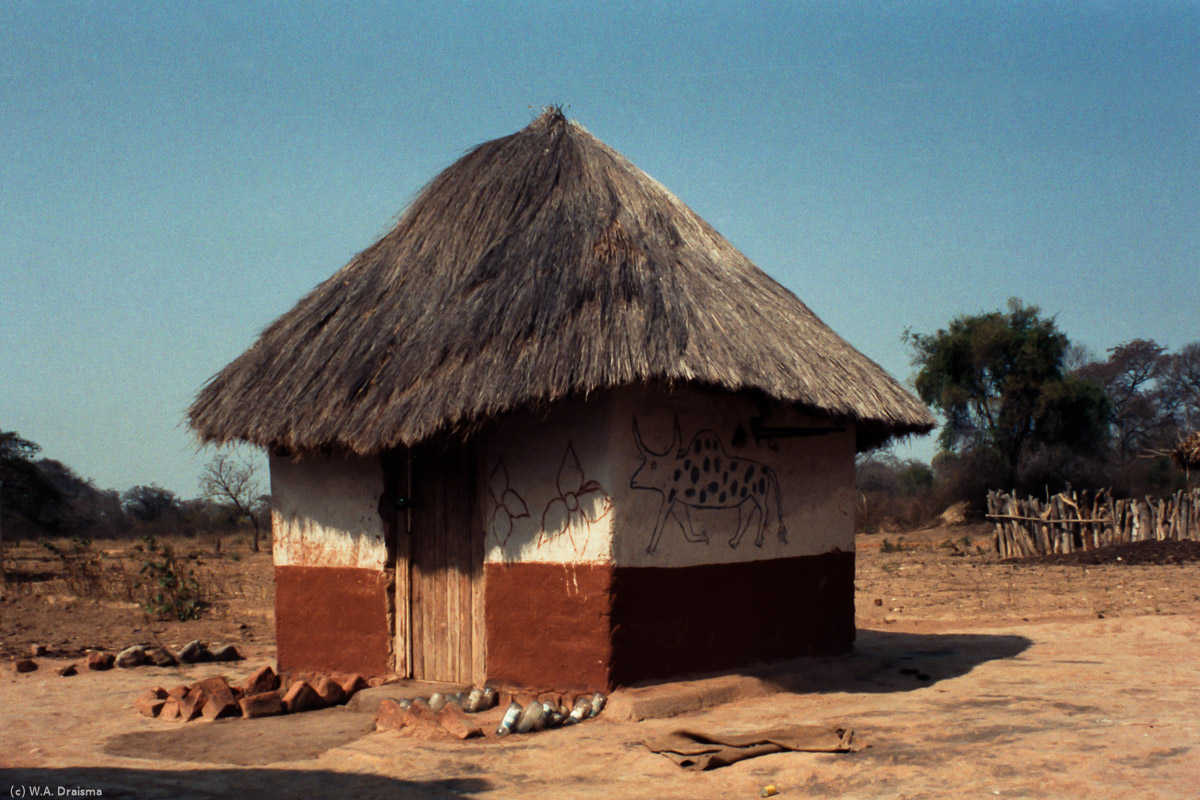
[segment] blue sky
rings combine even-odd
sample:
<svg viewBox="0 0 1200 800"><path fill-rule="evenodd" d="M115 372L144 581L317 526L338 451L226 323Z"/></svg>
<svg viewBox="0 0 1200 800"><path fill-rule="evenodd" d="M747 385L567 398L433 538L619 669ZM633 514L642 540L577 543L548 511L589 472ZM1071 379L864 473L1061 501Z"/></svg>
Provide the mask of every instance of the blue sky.
<svg viewBox="0 0 1200 800"><path fill-rule="evenodd" d="M523 128L543 105L553 102L674 192L854 345L904 381L912 371L901 333L934 330L957 315L1001 308L1012 295L1041 306L1070 337L1099 351L1132 338L1153 338L1174 350L1200 336L1200 2L1036 3L1000 2L746 3L57 3L0 1L0 429L18 431L105 489L156 482L190 498L208 458L182 423L186 407L204 381L251 344L263 327L385 231L425 183L474 144ZM928 458L931 438L899 452Z"/></svg>

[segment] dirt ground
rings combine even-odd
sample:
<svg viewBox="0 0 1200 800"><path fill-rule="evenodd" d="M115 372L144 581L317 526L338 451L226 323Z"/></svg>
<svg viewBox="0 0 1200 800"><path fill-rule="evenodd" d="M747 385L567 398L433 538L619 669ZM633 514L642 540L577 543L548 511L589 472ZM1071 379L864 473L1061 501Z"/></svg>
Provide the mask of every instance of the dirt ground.
<svg viewBox="0 0 1200 800"><path fill-rule="evenodd" d="M921 798L925 797L1184 798L1200 794L1200 566L1187 551L1147 558L1128 552L1065 563L1001 563L990 553L988 528L964 526L912 533L863 535L858 542L858 642L850 655L749 669L736 674L631 690L613 698L613 704L681 698L685 715L632 722L611 715L573 728L474 743L422 742L372 730L370 716L337 708L290 717L179 725L138 717L130 707L137 692L151 685L171 686L217 673L237 678L272 659L269 555L207 560L221 586L200 621L166 623L150 619L126 600L69 599L50 566L18 561L22 575L42 575L6 587L0 609L3 654L24 655L35 642L53 650L35 673L0 672L0 794L49 786L52 796L85 796L68 790L100 789L103 797L533 797L754 798L769 783L784 797ZM703 773L685 772L641 745L643 739L680 728L723 733L742 733L792 723L850 726L869 747L852 754L779 753ZM90 646L110 648L151 639L175 646L194 638L236 642L249 658L237 664L86 672L64 679L53 672Z"/></svg>

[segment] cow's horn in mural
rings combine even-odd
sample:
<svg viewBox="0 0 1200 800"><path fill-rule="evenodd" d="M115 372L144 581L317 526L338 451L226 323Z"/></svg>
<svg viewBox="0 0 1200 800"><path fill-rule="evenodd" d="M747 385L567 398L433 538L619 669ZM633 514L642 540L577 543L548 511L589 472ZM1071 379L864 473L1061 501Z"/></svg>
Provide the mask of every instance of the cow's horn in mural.
<svg viewBox="0 0 1200 800"><path fill-rule="evenodd" d="M738 526L728 545L737 549L757 510L758 528L755 545L762 548L770 514L774 515L780 543L787 543L778 478L774 470L758 461L728 455L717 433L710 430L700 430L685 448L678 449L682 440L678 418L675 419L672 444L664 451L659 453L646 448L635 417L633 421L633 433L640 465L631 477L630 488L658 491L663 497L646 553L655 553L668 516L673 516L679 523L687 541L708 543L707 534L694 532L690 515L692 509L738 508Z"/></svg>

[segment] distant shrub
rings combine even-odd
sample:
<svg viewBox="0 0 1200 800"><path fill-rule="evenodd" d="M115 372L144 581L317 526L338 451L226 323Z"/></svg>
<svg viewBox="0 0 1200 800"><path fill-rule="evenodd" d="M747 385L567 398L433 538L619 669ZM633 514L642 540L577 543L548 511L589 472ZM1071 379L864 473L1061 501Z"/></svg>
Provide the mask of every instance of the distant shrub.
<svg viewBox="0 0 1200 800"><path fill-rule="evenodd" d="M200 609L204 605L201 585L195 569L177 557L170 545L159 544L154 536L147 535L133 548L144 556L138 572L145 580L139 580L132 586L142 594L142 604L147 613L183 621L198 618Z"/></svg>

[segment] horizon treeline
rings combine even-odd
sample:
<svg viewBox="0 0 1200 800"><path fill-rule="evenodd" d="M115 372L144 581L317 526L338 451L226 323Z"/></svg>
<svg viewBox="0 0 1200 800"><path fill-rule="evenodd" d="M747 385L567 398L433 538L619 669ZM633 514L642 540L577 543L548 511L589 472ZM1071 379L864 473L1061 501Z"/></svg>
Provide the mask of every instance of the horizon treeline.
<svg viewBox="0 0 1200 800"><path fill-rule="evenodd" d="M1013 298L1006 310L956 317L947 327L928 334L904 332L913 356L914 386L921 399L939 414L938 450L929 464L916 459L899 459L888 449L860 454L856 463L859 530L874 530L887 525L901 529L929 524L949 506L965 502L968 516L983 515L987 491L995 489L1042 497L1061 491L1111 489L1115 497L1163 496L1196 484L1196 478L1172 455L1183 439L1200 428L1200 341L1185 344L1173 351L1152 339L1134 339L1117 345L1098 355L1058 329L1055 319Z"/></svg>
<svg viewBox="0 0 1200 800"><path fill-rule="evenodd" d="M0 430L0 520L5 541L53 536L98 539L145 536L216 534L218 551L223 535L269 529L270 508L268 495L260 493L252 465L220 455L205 467L200 483L202 494L189 500L154 483L134 486L124 490L100 489L59 460L38 457L42 447L16 432Z"/></svg>

